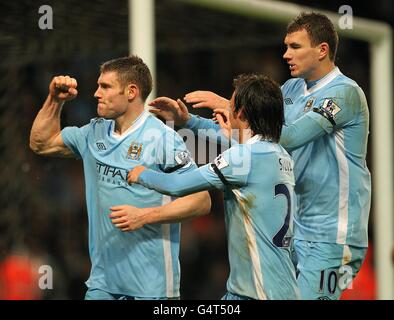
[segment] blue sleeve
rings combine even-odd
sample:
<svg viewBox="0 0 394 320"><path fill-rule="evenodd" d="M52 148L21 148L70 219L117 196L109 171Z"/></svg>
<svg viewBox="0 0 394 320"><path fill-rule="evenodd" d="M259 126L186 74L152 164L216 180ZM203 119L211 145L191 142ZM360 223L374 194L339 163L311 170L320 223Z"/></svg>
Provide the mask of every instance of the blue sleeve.
<svg viewBox="0 0 394 320"><path fill-rule="evenodd" d="M349 85L342 85L340 86L335 86L328 91L324 96L315 102L316 107L311 110L291 124L283 126L280 144L290 151L298 148L308 143L334 131L340 129L346 125L350 124L356 120L361 109L367 109L365 98L360 88Z"/></svg>
<svg viewBox="0 0 394 320"><path fill-rule="evenodd" d="M309 116L319 122L324 130L328 133L330 133L354 122L360 113L367 108L365 96L360 87L348 84L342 84L333 87L323 97L316 101L317 107L313 108L312 112ZM319 121L322 117L326 121Z"/></svg>
<svg viewBox="0 0 394 320"><path fill-rule="evenodd" d="M221 128L219 124L215 123L213 120L209 119L203 118L197 115L191 115L191 118L185 123L185 128L192 130L195 135L202 138L208 138L209 142L213 142L224 146L229 147L238 143L237 141L233 139L229 140L223 133Z"/></svg>
<svg viewBox="0 0 394 320"><path fill-rule="evenodd" d="M158 153L159 169L165 173L178 172L183 172L197 168L196 164L192 158L190 153L187 149L185 144L180 136L173 130L167 128L164 133L158 144Z"/></svg>
<svg viewBox="0 0 394 320"><path fill-rule="evenodd" d="M191 118L186 122L185 127L191 130L196 134L198 134L198 129L211 129L215 131L219 131L221 129L220 126L210 119L203 118L197 115L190 114Z"/></svg>
<svg viewBox="0 0 394 320"><path fill-rule="evenodd" d="M308 115L312 112L310 111L304 115L291 124L289 125L284 125L282 128L281 137L279 142L283 147L289 151L296 149L326 134L324 127L326 125L326 121L323 117L315 118Z"/></svg>
<svg viewBox="0 0 394 320"><path fill-rule="evenodd" d="M206 166L201 172L205 179L216 188L222 189L226 186L231 188L234 187L240 187L246 185L248 176L251 168L251 154L252 156L250 145L246 144L238 144L225 151L221 154L211 163Z"/></svg>
<svg viewBox="0 0 394 320"><path fill-rule="evenodd" d="M225 151L223 154L216 158L214 162L206 165L194 170L184 173L180 173L176 172L169 174L158 172L148 169L142 172L138 182L149 189L153 189L161 193L174 196L182 196L193 193L214 188L222 189L226 186L230 186L239 187L246 184L248 175L250 170L250 161L243 162L239 157L245 155L234 147Z"/></svg>
<svg viewBox="0 0 394 320"><path fill-rule="evenodd" d="M64 143L78 158L82 158L88 146L87 141L88 132L90 127L90 123L80 128L74 126L70 127L66 127L61 131L62 139Z"/></svg>
<svg viewBox="0 0 394 320"><path fill-rule="evenodd" d="M194 193L205 190L211 189L212 187L205 178L201 175L200 171L203 167L187 172L181 174L177 172L172 173L168 174L147 169L140 174L138 182L142 185L146 187L157 191L163 194L179 197Z"/></svg>

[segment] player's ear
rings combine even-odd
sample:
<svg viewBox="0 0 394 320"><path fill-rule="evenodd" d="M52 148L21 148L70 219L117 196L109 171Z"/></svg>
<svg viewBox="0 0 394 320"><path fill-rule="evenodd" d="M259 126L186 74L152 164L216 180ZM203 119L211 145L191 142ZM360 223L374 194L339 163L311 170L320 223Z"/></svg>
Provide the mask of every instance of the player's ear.
<svg viewBox="0 0 394 320"><path fill-rule="evenodd" d="M139 95L139 89L135 84L131 83L127 85L125 89L125 93L126 95L129 100L133 100L135 98Z"/></svg>
<svg viewBox="0 0 394 320"><path fill-rule="evenodd" d="M329 44L326 42L324 42L319 45L319 60L321 60L325 59L325 57L329 55Z"/></svg>

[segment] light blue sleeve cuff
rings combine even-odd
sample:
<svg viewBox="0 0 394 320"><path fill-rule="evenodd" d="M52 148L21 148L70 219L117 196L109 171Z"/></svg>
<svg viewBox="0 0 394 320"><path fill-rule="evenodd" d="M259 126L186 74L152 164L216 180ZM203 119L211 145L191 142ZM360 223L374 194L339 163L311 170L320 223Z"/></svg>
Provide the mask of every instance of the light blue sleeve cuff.
<svg viewBox="0 0 394 320"><path fill-rule="evenodd" d="M196 134L198 134L198 129L213 129L217 131L221 129L219 125L214 122L210 119L203 118L197 115L194 115L192 113L190 119L186 122L185 127L191 130Z"/></svg>

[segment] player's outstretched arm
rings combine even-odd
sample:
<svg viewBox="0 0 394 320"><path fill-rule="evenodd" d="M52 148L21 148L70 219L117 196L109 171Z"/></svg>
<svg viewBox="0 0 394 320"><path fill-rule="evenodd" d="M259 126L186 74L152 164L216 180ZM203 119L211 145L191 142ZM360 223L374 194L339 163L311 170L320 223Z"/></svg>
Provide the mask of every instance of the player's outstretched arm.
<svg viewBox="0 0 394 320"><path fill-rule="evenodd" d="M158 97L148 104L152 107L149 111L161 117L166 121L174 121L174 124L178 126L183 126L190 118L190 116L187 108L183 102L180 99L174 100L167 97Z"/></svg>
<svg viewBox="0 0 394 320"><path fill-rule="evenodd" d="M137 166L128 172L127 181L130 185L134 183L140 184L150 189L155 190L160 193L176 197L180 197L213 188L213 186L205 179L201 173L202 167L180 174L176 172L168 173L160 172L145 168L144 166Z"/></svg>
<svg viewBox="0 0 394 320"><path fill-rule="evenodd" d="M201 137L209 137L210 141L222 144L228 147L229 144L227 132L225 132L222 140L222 135L219 131L220 127L209 119L202 118L190 115L186 106L180 99L174 100L167 97L159 97L148 103L152 107L149 111L161 117L166 121L173 121L176 126L185 127L193 131L197 135ZM226 109L220 107L213 110L226 110L229 104L228 100L222 98L227 102L223 106L225 105ZM219 111L215 113L221 113Z"/></svg>
<svg viewBox="0 0 394 320"><path fill-rule="evenodd" d="M77 95L77 82L75 79L68 76L55 76L52 80L49 86L49 94L41 109L37 115L33 123L30 135L30 147L36 154L49 156L72 157L73 153L63 142L61 135L60 117L62 108L65 102L74 99Z"/></svg>
<svg viewBox="0 0 394 320"><path fill-rule="evenodd" d="M194 91L186 94L184 98L187 103L191 103L193 108L209 108L213 110L216 109L225 109L229 106L230 102L226 99L210 91L206 91L198 90L199 91Z"/></svg>
<svg viewBox="0 0 394 320"><path fill-rule="evenodd" d="M132 231L137 230L147 224L162 223L169 223L180 222L185 220L191 218L207 214L210 212L211 204L211 200L208 192L204 191L198 193L192 194L175 200L163 206L148 208L138 208L128 205L123 205L111 207L111 212L109 216L111 219L113 224L122 231Z"/></svg>

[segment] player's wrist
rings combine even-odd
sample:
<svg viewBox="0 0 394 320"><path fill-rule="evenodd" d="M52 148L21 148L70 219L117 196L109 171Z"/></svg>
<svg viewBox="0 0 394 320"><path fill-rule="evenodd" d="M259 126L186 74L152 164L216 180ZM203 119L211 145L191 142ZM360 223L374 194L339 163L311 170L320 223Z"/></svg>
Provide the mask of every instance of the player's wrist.
<svg viewBox="0 0 394 320"><path fill-rule="evenodd" d="M60 99L57 97L50 94L49 94L47 98L46 105L52 108L59 109L61 109L65 102L64 100Z"/></svg>
<svg viewBox="0 0 394 320"><path fill-rule="evenodd" d="M157 217L161 215L160 214L161 210L159 209L162 207L153 207L149 208L144 208L143 210L142 218L141 220L143 225L156 223L160 221L157 221Z"/></svg>
<svg viewBox="0 0 394 320"><path fill-rule="evenodd" d="M175 123L175 125L180 126L182 127L186 125L186 124L191 118L190 114L185 115L187 116L182 117L180 121L177 122L179 123Z"/></svg>
<svg viewBox="0 0 394 320"><path fill-rule="evenodd" d="M187 115L187 116L184 117L182 124L178 125L181 127L187 127L190 123L190 119L191 121L193 117L192 116L189 112Z"/></svg>
<svg viewBox="0 0 394 320"><path fill-rule="evenodd" d="M230 105L230 101L227 99L222 97L220 103L220 107L224 109L225 109Z"/></svg>

